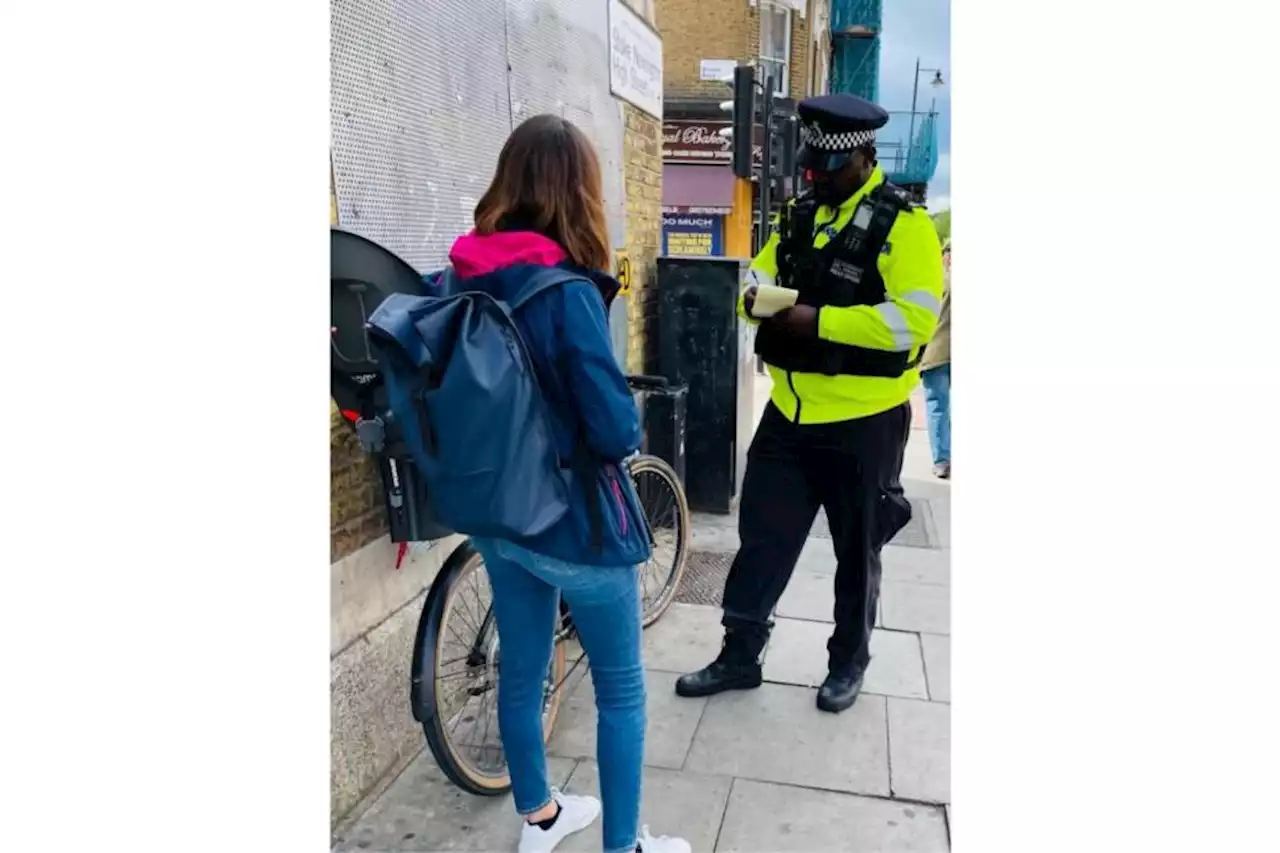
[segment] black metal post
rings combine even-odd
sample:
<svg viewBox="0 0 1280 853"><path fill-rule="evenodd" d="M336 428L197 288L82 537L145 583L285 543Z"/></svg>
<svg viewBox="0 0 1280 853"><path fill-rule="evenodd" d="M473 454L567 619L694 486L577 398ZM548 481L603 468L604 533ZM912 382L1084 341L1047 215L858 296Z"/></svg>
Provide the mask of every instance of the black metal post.
<svg viewBox="0 0 1280 853"><path fill-rule="evenodd" d="M771 187L772 179L771 161L772 145L772 129L774 78L772 72L767 72L764 81L764 95L761 108L764 140L763 138L761 173L759 180L759 193L761 213L761 219L755 251L760 251L767 242L771 232L771 226L769 221L772 199Z"/></svg>

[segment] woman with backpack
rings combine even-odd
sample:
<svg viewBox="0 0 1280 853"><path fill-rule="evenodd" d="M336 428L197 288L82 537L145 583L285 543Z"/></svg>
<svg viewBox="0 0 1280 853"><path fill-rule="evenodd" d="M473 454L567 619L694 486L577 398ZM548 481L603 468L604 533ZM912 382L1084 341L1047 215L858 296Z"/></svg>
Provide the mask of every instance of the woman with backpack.
<svg viewBox="0 0 1280 853"><path fill-rule="evenodd" d="M510 303L534 275L555 266L578 276L535 294L513 314L547 406L563 470L572 478L570 509L544 532L521 541L472 537L488 571L501 646L498 695L499 725L517 811L524 817L519 853L547 853L568 835L588 827L602 811L595 797L565 795L549 786L543 732L543 696L561 595L567 603L589 661L598 713L597 755L603 811L603 845L605 852L690 853L690 845L681 839L653 836L639 825L645 726L645 678L641 660L641 604L637 566L650 556L638 499L619 465L640 446L641 432L634 399L612 350L606 308L620 287L608 274L610 252L599 162L590 142L577 127L556 115L540 115L523 122L504 144L492 183L475 208L475 231L457 240L451 251L454 285Z"/></svg>

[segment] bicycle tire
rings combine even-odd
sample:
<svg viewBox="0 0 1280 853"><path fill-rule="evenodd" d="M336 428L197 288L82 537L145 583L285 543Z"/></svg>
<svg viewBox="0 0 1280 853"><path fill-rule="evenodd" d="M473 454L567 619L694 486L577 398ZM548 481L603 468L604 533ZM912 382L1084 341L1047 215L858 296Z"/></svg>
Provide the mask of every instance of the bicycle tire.
<svg viewBox="0 0 1280 853"><path fill-rule="evenodd" d="M411 693L415 716L421 723L427 744L438 766L451 782L466 792L480 796L501 796L511 788L509 772L492 774L479 769L455 748L439 708L440 695L437 689L437 671L442 652L445 621L461 583L470 572L483 571L483 558L467 541L457 548L446 561L429 591L421 614L415 646ZM550 695L544 721L544 741L550 739L562 700L566 653L564 643L556 641L550 668L551 684L557 685Z"/></svg>
<svg viewBox="0 0 1280 853"><path fill-rule="evenodd" d="M655 474L668 484L676 499L677 541L674 565L658 596L642 611L642 627L646 628L652 625L663 615L673 602L686 569L691 531L691 513L684 489L674 469L664 460L656 456L644 454L634 457L628 467L634 483L636 476L643 473Z"/></svg>

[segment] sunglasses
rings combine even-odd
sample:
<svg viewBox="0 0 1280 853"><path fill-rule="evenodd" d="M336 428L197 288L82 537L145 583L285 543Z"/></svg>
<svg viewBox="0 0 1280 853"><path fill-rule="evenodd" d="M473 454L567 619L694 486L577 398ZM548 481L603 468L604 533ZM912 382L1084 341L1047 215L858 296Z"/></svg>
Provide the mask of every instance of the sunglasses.
<svg viewBox="0 0 1280 853"><path fill-rule="evenodd" d="M801 168L807 171L818 172L835 172L845 167L853 158L854 152L850 151L834 152L803 146L798 155L798 163Z"/></svg>

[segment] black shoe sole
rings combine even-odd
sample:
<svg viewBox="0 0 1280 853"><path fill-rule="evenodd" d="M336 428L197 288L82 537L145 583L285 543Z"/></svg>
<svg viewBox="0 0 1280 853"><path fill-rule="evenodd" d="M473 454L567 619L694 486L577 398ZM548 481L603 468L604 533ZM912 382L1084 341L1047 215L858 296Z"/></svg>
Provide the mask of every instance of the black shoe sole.
<svg viewBox="0 0 1280 853"><path fill-rule="evenodd" d="M678 680L675 687L676 694L683 698L702 698L733 690L747 690L757 688L763 683L762 673L757 673L753 675L720 682L700 688L686 688Z"/></svg>

